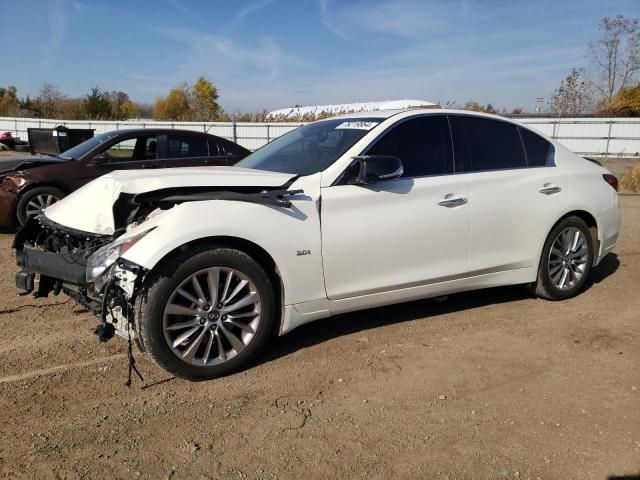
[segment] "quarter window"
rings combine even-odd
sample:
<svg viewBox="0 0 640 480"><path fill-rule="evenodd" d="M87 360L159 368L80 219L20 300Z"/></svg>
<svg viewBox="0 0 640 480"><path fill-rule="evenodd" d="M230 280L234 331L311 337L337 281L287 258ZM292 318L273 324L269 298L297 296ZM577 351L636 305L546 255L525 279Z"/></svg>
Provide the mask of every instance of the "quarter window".
<svg viewBox="0 0 640 480"><path fill-rule="evenodd" d="M458 135L462 134L465 136L470 158L470 171L482 171L521 168L526 168L525 155L521 139L516 125L496 120L470 116L459 116L459 129L454 130L454 134ZM456 144L460 143L458 138ZM456 157L458 152L456 149Z"/></svg>
<svg viewBox="0 0 640 480"><path fill-rule="evenodd" d="M168 135L168 149L167 154L168 158L181 158L206 157L209 155L207 142L206 138L190 137L184 136Z"/></svg>
<svg viewBox="0 0 640 480"><path fill-rule="evenodd" d="M384 134L382 138L369 149L366 153L370 155L390 155L399 157L403 164L404 170L403 177L417 177L452 173L453 167L451 140L448 122L446 116L422 116L405 121Z"/></svg>
<svg viewBox="0 0 640 480"><path fill-rule="evenodd" d="M555 150L552 144L540 136L524 128L520 128L520 131L525 148L527 157L527 163L529 167L554 166L554 158Z"/></svg>

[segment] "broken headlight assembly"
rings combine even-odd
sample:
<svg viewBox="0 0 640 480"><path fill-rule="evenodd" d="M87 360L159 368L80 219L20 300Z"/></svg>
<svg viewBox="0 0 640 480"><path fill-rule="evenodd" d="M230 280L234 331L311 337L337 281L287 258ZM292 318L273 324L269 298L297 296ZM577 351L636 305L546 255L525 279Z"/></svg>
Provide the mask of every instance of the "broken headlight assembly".
<svg viewBox="0 0 640 480"><path fill-rule="evenodd" d="M152 230L150 229L136 235L121 239L119 239L112 243L103 246L97 250L88 259L86 269L86 277L87 283L93 283L95 290L99 292L109 280L111 275L111 268L121 256Z"/></svg>

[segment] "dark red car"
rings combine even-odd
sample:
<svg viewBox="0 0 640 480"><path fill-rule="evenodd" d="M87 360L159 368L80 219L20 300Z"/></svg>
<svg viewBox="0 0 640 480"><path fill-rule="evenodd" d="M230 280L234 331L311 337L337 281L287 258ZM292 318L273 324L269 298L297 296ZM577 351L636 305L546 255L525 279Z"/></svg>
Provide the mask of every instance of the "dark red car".
<svg viewBox="0 0 640 480"><path fill-rule="evenodd" d="M120 169L143 169L213 165L221 166L232 165L250 154L249 150L223 138L199 132L164 128L160 129L135 129L115 131L101 134L56 156L38 156L0 161L0 226L11 226L17 223L24 224L27 219L40 213L43 209L92 180L113 170Z"/></svg>

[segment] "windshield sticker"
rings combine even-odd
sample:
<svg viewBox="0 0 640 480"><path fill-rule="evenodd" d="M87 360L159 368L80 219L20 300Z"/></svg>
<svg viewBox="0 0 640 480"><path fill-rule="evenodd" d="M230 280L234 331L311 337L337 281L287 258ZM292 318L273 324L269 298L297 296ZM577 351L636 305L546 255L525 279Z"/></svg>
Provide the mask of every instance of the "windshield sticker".
<svg viewBox="0 0 640 480"><path fill-rule="evenodd" d="M351 129L370 130L376 126L380 122L370 121L346 121L337 126L336 129Z"/></svg>

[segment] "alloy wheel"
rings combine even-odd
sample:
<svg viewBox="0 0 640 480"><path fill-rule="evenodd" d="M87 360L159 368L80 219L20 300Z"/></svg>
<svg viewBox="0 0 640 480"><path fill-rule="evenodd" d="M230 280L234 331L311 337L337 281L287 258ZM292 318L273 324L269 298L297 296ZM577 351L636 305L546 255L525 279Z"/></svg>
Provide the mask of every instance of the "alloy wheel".
<svg viewBox="0 0 640 480"><path fill-rule="evenodd" d="M583 277L586 269L589 256L588 244L587 239L583 231L575 227L568 227L560 232L554 241L549 253L548 266L548 271L551 281L555 287L561 290L568 290L574 287Z"/></svg>
<svg viewBox="0 0 640 480"><path fill-rule="evenodd" d="M166 342L173 354L181 360L195 366L210 366L222 364L232 359L244 351L254 338L261 320L261 299L255 284L242 273L232 268L220 267L211 267L191 274L173 290L165 307L163 317L163 331Z"/></svg>
<svg viewBox="0 0 640 480"><path fill-rule="evenodd" d="M44 209L55 203L61 199L51 194L41 194L36 196L29 200L26 207L26 217L31 218L43 212Z"/></svg>

